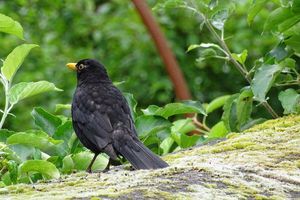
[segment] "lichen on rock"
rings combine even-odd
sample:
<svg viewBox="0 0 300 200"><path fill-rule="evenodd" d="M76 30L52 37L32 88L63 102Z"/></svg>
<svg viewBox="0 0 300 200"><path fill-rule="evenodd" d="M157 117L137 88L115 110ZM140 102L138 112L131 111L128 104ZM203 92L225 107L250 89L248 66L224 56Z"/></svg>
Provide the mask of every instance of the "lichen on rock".
<svg viewBox="0 0 300 200"><path fill-rule="evenodd" d="M97 173L89 174L81 172L61 177L60 179L28 185L22 184L8 186L0 189L0 199L70 199L74 198L95 199L300 199L300 116L288 116L263 123L241 133L230 133L226 140L213 144L204 145L170 154L163 158L171 165L167 169L130 171L123 167L115 167L107 173Z"/></svg>

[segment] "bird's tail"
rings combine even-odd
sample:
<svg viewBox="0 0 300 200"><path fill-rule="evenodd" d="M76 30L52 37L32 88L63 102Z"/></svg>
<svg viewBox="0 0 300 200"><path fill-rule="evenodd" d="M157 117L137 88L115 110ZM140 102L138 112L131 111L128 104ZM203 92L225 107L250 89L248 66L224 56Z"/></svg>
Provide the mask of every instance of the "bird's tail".
<svg viewBox="0 0 300 200"><path fill-rule="evenodd" d="M132 165L135 169L152 169L163 168L168 167L168 164L150 150L141 142L137 139L133 138L130 138L128 142L128 139L127 142L123 142L123 143L124 144L119 146L119 150L120 154L126 158Z"/></svg>

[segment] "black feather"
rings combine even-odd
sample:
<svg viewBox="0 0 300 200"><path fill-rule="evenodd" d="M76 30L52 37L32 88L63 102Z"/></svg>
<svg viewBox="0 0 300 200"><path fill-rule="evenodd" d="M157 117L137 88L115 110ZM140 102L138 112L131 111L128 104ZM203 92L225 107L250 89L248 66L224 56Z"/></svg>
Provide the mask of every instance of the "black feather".
<svg viewBox="0 0 300 200"><path fill-rule="evenodd" d="M135 169L150 169L163 168L169 165L148 149L143 143L139 141L127 101L120 91L112 84L103 65L94 60L89 59L85 59L77 62L77 87L73 98L72 107L72 119L74 129L81 143L97 155L102 152L106 153L112 160L116 160L118 155L122 155L124 157L132 164Z"/></svg>

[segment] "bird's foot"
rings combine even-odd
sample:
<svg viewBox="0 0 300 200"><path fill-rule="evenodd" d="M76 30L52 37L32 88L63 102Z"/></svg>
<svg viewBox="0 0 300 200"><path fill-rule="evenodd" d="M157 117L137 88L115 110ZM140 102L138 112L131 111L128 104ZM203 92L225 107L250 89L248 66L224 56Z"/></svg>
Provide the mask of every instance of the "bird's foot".
<svg viewBox="0 0 300 200"><path fill-rule="evenodd" d="M107 168L109 169L105 168L105 169L100 171L103 173L106 173L111 169Z"/></svg>
<svg viewBox="0 0 300 200"><path fill-rule="evenodd" d="M109 171L109 169L99 170L93 170L95 171L89 170L87 168L86 172L88 173L92 173L90 174L95 173L105 173Z"/></svg>

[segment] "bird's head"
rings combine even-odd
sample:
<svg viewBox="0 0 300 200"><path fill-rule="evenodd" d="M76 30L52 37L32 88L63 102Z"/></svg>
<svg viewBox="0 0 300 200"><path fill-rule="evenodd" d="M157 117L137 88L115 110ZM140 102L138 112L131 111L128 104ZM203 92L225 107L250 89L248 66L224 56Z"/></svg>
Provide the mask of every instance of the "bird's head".
<svg viewBox="0 0 300 200"><path fill-rule="evenodd" d="M109 80L105 67L99 62L95 60L91 59L85 59L81 60L76 63L69 63L66 65L68 68L73 70L77 72L77 76L78 82L87 82L92 81L90 82L101 81L107 81Z"/></svg>

